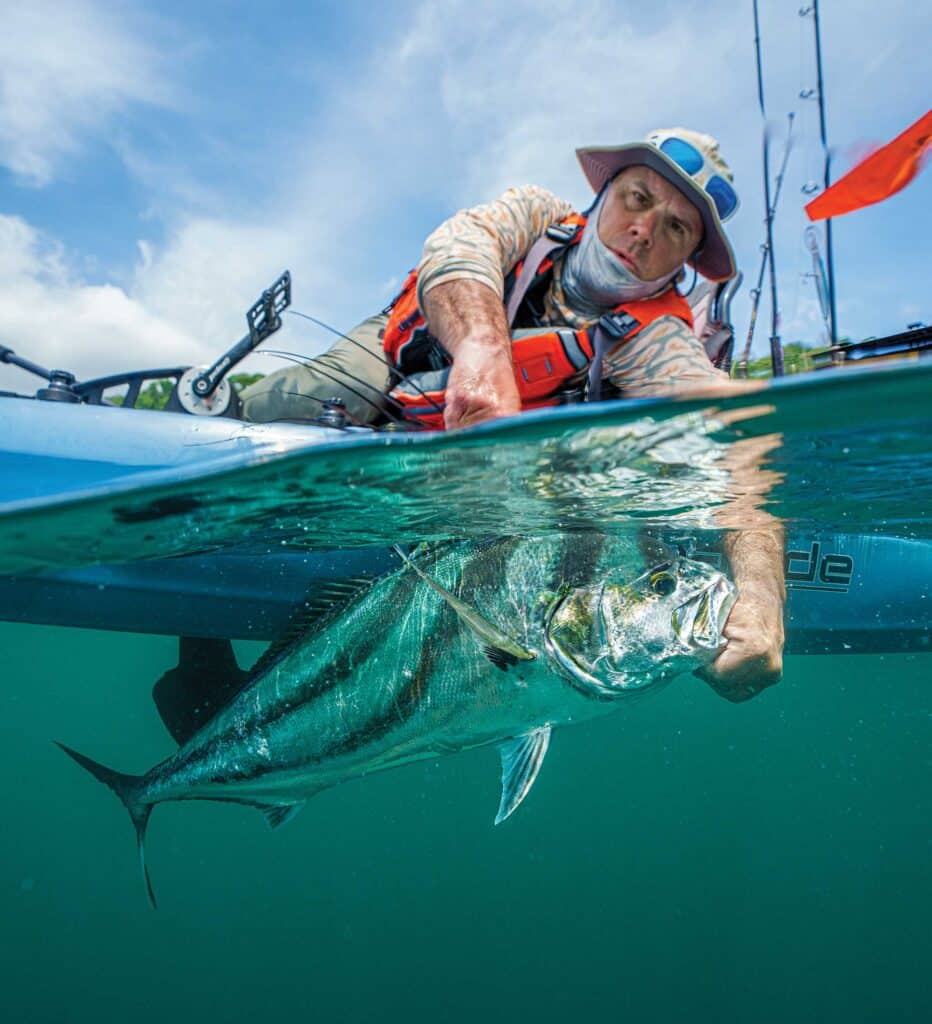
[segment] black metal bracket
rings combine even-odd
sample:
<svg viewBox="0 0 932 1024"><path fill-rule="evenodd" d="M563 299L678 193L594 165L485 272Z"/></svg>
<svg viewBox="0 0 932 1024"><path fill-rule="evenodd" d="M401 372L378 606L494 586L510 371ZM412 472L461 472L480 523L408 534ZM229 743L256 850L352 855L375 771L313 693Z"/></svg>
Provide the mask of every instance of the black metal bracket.
<svg viewBox="0 0 932 1024"><path fill-rule="evenodd" d="M291 303L291 279L290 272L286 270L260 297L246 313L248 333L217 361L194 380L193 387L195 394L202 398L210 396L227 373L239 362L255 349L259 344L282 326L281 314Z"/></svg>
<svg viewBox="0 0 932 1024"><path fill-rule="evenodd" d="M175 386L188 367L183 366L131 372L93 379L77 384L75 390L83 401L92 405L104 404L103 395L109 389L126 385L127 389L121 404L123 408L135 408L143 386L148 382L160 380L171 380Z"/></svg>

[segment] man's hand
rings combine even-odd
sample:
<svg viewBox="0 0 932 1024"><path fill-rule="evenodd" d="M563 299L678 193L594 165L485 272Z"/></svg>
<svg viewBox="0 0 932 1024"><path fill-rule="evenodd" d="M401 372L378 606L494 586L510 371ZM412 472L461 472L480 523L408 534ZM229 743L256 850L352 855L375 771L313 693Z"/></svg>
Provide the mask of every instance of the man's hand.
<svg viewBox="0 0 932 1024"><path fill-rule="evenodd" d="M782 600L775 599L772 589L759 590L752 587L742 590L730 614L723 632L729 643L712 665L701 674L719 695L732 702L746 701L780 680L782 673L782 656L784 640Z"/></svg>
<svg viewBox="0 0 932 1024"><path fill-rule="evenodd" d="M444 421L447 429L472 425L487 420L520 412L521 403L509 354L498 347L481 344L472 344L464 340L457 348L454 362L447 382Z"/></svg>
<svg viewBox="0 0 932 1024"><path fill-rule="evenodd" d="M431 331L452 357L453 361L446 389L445 425L447 429L472 425L487 420L520 412L521 404L513 369L511 354L511 337L501 297L486 284L469 279L458 280L437 284L423 297L424 313Z"/></svg>

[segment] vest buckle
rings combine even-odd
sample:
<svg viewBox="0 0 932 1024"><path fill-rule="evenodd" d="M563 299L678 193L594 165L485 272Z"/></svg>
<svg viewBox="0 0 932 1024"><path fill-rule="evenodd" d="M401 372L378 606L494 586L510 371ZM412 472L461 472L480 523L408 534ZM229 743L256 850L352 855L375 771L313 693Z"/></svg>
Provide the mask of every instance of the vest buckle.
<svg viewBox="0 0 932 1024"><path fill-rule="evenodd" d="M605 313L599 320L599 326L609 335L616 340L625 338L641 327L641 323L637 318L626 312Z"/></svg>
<svg viewBox="0 0 932 1024"><path fill-rule="evenodd" d="M560 223L555 223L548 226L545 233L552 240L561 244L567 244L575 238L578 230L577 226L564 225Z"/></svg>

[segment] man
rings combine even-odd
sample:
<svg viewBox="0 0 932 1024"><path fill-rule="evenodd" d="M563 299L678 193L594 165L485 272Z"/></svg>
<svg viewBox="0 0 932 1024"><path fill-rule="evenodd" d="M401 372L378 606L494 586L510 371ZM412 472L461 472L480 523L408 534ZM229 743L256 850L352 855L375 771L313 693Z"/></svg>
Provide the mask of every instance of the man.
<svg viewBox="0 0 932 1024"><path fill-rule="evenodd" d="M398 407L432 425L456 428L515 413L536 404L553 404L555 393L576 387L596 393L607 383L632 398L668 394L711 382L722 391L729 386L728 376L712 366L692 329L691 313L674 286L687 263L713 282L735 276L734 257L722 224L739 205L731 173L712 137L682 128L651 132L643 142L576 151L597 199L582 216L555 195L533 185L511 189L495 202L459 212L427 238L421 262L388 312L365 321L321 358L272 374L243 394L245 415L254 420L313 418L326 398L341 396L351 417L365 422ZM745 700L779 679L782 670L783 550L781 530L769 526L727 534L726 550L740 594L725 629L730 642L709 673L709 682L729 700Z"/></svg>

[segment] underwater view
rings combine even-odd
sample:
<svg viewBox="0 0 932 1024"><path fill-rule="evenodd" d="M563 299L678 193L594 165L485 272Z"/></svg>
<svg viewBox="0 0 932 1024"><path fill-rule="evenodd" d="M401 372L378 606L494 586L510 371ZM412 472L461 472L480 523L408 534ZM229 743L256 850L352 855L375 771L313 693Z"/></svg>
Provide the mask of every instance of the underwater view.
<svg viewBox="0 0 932 1024"><path fill-rule="evenodd" d="M53 501L20 464L20 493L0 513L3 758L7 841L2 847L5 1019L21 1021L245 1021L267 1016L334 1021L504 1019L927 1021L931 1012L929 719L932 454L928 370L916 367L795 382L721 402L604 403L443 436L378 436L223 461L181 474L150 466L116 480L100 465ZM782 680L748 702L725 701L695 673L711 658L733 598L720 555L723 534L759 528L763 522L786 529L786 655ZM178 634L233 639L232 702L207 723L168 718L152 688L179 664ZM262 738L312 755L317 792L299 815L269 809L293 782L256 780ZM145 859L158 909L151 908L128 815L103 780L133 805L143 790L99 769L140 774L163 762L144 785L156 808L145 832ZM214 802L202 776L222 763L236 803ZM532 729L534 742L497 754L501 739ZM261 658L257 679L235 698L241 671ZM247 801L292 821L273 831ZM283 628L300 644L262 654ZM310 616L286 623L303 596ZM209 657L198 664L204 680L218 674ZM660 569L644 538L668 553ZM331 592L343 565L342 599Z"/></svg>

